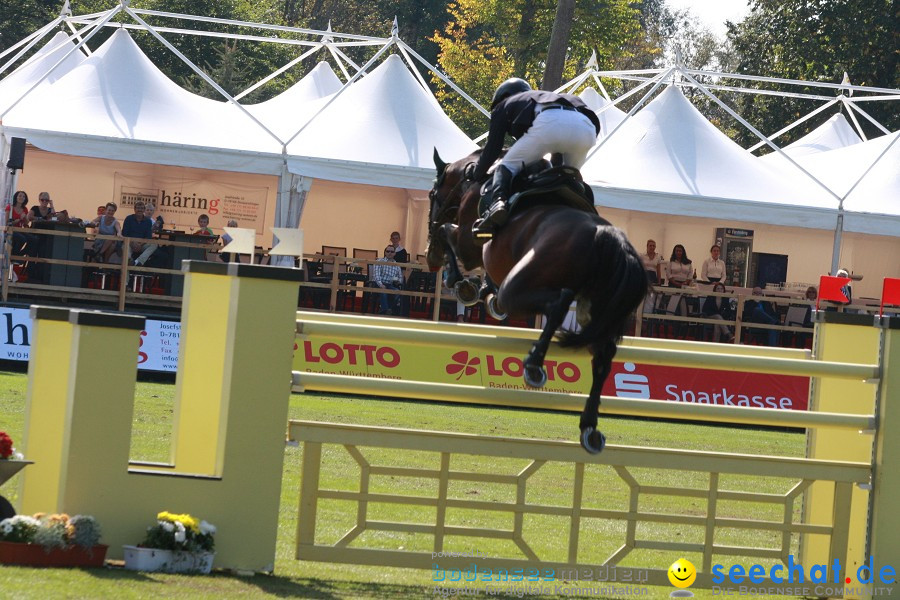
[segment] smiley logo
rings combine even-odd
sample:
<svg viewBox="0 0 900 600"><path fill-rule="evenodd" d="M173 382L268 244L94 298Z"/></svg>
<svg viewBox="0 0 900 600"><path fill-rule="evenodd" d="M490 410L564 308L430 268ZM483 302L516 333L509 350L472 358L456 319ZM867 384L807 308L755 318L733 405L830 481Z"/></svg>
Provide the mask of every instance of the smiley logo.
<svg viewBox="0 0 900 600"><path fill-rule="evenodd" d="M696 579L696 569L692 563L681 557L669 567L668 573L668 577L672 585L679 588L686 588L692 585Z"/></svg>

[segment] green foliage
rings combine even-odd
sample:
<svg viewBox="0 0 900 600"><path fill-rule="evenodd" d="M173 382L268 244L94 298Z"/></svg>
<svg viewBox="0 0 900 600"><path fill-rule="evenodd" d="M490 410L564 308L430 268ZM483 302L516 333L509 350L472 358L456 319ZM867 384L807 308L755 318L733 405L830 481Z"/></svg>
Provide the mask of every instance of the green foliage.
<svg viewBox="0 0 900 600"><path fill-rule="evenodd" d="M441 70L482 105L487 105L498 83L512 76L522 77L536 86L542 80L545 60L555 15L556 0L456 0L447 6L448 19L446 25L431 38L439 47L438 61ZM639 12L623 0L605 2L591 1L577 2L563 74L563 81L573 77L584 68L592 52L596 52L602 68L609 68L628 42L640 34ZM474 136L487 129L487 118L434 77L438 98L448 115L470 135Z"/></svg>
<svg viewBox="0 0 900 600"><path fill-rule="evenodd" d="M822 82L840 83L845 71L854 85L900 88L900 72L896 38L899 19L895 2L891 0L753 0L750 14L742 23L730 26L728 36L735 53L734 72ZM811 100L786 100L765 96L748 96L740 98L738 112L765 133L772 133L822 104ZM887 102L871 102L863 108L890 130L900 128L900 114ZM827 113L793 130L781 140L786 143L803 135L834 113ZM751 132L741 132L742 142L756 142Z"/></svg>

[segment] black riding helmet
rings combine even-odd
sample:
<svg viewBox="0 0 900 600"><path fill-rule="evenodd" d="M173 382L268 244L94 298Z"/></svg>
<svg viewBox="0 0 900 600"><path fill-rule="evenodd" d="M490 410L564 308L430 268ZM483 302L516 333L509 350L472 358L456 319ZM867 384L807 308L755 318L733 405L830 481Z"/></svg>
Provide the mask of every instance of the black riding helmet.
<svg viewBox="0 0 900 600"><path fill-rule="evenodd" d="M532 88L528 82L520 78L510 78L499 85L493 96L491 104L492 111L500 102L509 97L516 94L532 90Z"/></svg>

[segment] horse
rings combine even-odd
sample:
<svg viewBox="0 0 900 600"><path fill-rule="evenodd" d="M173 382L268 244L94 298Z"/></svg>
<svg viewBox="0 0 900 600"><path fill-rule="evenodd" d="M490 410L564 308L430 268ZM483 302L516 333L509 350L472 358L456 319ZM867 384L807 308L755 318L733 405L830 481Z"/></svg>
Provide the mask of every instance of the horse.
<svg viewBox="0 0 900 600"><path fill-rule="evenodd" d="M588 212L562 204L537 204L519 211L513 210L508 222L484 246L475 244L471 226L478 215L480 183L465 178L466 165L477 161L480 150L450 164L444 162L435 149L434 158L437 176L430 194L429 234L426 258L431 269L448 268L448 286L461 279L458 262L467 270L484 267L490 282L500 282L495 293L487 293L485 304L491 315L502 320L506 315L527 318L542 314L547 318L543 330L523 361L525 383L539 389L547 381L543 361L555 333L562 347L588 348L592 354L592 383L580 420L580 443L588 453L600 453L607 442L605 436L597 429L601 390L629 319L648 291L648 281L639 255L623 233L592 210ZM574 299L580 332L559 330Z"/></svg>

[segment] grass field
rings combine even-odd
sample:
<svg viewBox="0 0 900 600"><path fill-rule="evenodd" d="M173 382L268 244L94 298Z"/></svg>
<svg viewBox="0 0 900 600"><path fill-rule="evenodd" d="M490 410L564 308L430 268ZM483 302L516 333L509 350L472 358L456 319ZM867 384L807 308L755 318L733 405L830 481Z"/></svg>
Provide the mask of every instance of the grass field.
<svg viewBox="0 0 900 600"><path fill-rule="evenodd" d="M45 570L11 567L0 568L0 598L250 598L283 597L335 599L416 598L437 597L431 571L300 562L293 559L302 449L286 446L275 575L241 577L224 574L188 576L135 573L113 568L98 570ZM573 441L577 432L577 415L548 412L533 412L339 396L304 395L290 397L290 418L418 429L433 429L507 437L521 437ZM600 424L612 444L793 456L802 456L805 446L804 435L777 431L740 429L628 419L603 419ZM167 460L175 385L143 382L138 384L131 459L157 461ZM0 428L17 440L21 438L26 382L25 374L0 372ZM623 484L601 468L587 471L591 481L586 487L592 507L619 507L625 498ZM326 453L326 473L330 487L353 489L355 475L341 452ZM622 533L617 525L597 524L582 532L582 538L595 543L598 561L617 545ZM550 468L536 487L537 501L549 504L565 502L566 490L560 486L560 474ZM703 487L706 475L665 472L635 473L658 485ZM667 498L640 508L705 515L702 500ZM732 516L745 519L779 519L780 511L768 506L737 504L721 507ZM643 537L696 541L696 532L664 522L641 532ZM790 484L733 477L728 480L728 488L781 492ZM772 540L754 531L734 529L723 542L740 545L771 546ZM562 550L566 541L547 535L534 541L540 557ZM324 509L335 513L336 525L316 532L323 540L335 539L342 533L339 502ZM504 500L503 491L484 483L459 492ZM623 567L658 562L660 556L648 551L627 557ZM419 465L428 458L395 454L389 458L407 465ZM487 514L458 514L466 524L479 524L491 520ZM0 488L0 493L15 503L17 477ZM428 542L411 536L396 543L410 550ZM667 598L672 588L650 588L650 598ZM383 518L415 520L415 515L386 513ZM502 469L506 464L473 464L474 469ZM694 590L696 598L712 598L712 592ZM486 543L482 549L489 552L492 544ZM429 483L411 482L412 487ZM556 597L528 595L532 598Z"/></svg>

